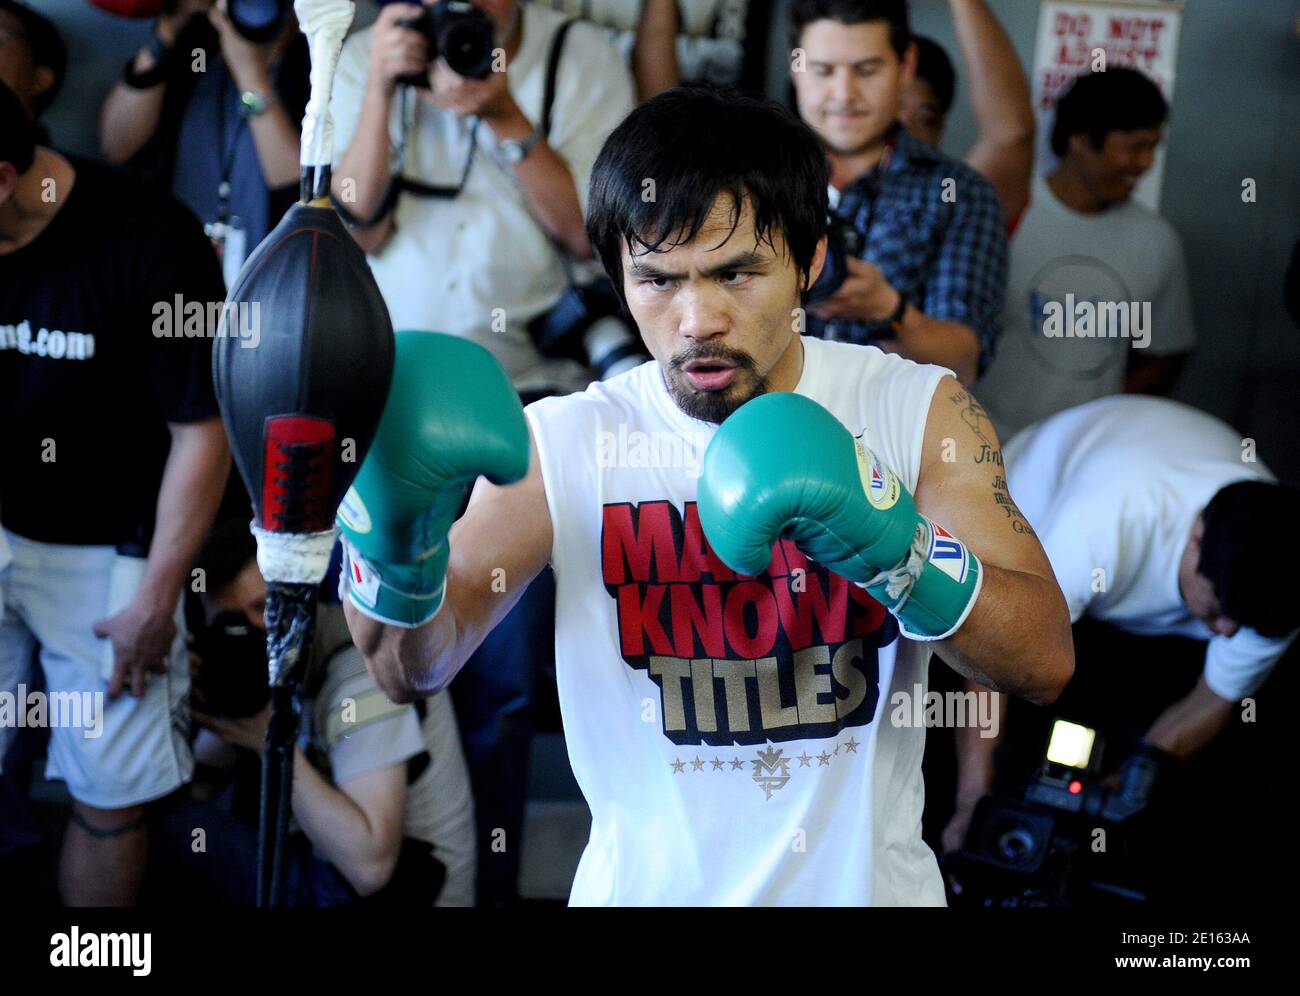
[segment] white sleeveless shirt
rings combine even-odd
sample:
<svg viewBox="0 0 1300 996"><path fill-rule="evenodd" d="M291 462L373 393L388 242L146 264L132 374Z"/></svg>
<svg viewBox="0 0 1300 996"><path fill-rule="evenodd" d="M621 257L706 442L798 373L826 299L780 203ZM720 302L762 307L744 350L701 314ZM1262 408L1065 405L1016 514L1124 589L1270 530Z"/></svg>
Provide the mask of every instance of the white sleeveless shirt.
<svg viewBox="0 0 1300 996"><path fill-rule="evenodd" d="M571 765L593 815L592 830L572 887L571 904L811 904L944 905L944 892L935 857L921 839L923 729L890 725L890 697L899 689L912 696L925 688L929 649L900 637L896 620L860 588L806 559L788 539L775 544L770 568L758 577L737 576L715 557L702 533L695 501L702 457L716 425L689 418L671 399L656 361L579 393L537 401L526 409L536 440L554 534L551 561L557 584L556 657L559 697ZM945 368L914 363L869 347L804 337L804 371L795 391L823 405L915 490L930 400Z"/></svg>

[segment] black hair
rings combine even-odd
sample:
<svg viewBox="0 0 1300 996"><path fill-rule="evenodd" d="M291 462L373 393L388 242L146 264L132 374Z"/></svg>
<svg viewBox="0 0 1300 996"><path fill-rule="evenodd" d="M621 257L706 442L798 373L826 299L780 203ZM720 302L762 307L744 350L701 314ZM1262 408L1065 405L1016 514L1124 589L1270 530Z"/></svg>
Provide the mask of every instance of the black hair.
<svg viewBox="0 0 1300 996"><path fill-rule="evenodd" d="M217 523L210 532L194 563L194 567L203 571L204 591L210 595L215 595L232 582L256 557L256 542L249 529L247 517L228 519Z"/></svg>
<svg viewBox="0 0 1300 996"><path fill-rule="evenodd" d="M1065 155L1071 136L1086 132L1094 149L1101 149L1108 133L1160 127L1168 117L1168 106L1157 85L1140 71L1124 66L1078 76L1057 103L1051 137L1051 148L1058 157Z"/></svg>
<svg viewBox="0 0 1300 996"><path fill-rule="evenodd" d="M635 254L683 244L695 239L720 193L732 195L732 232L739 223L746 198L752 206L758 241L773 244L772 234L779 231L800 274L807 281L818 242L826 231L829 168L823 149L813 132L787 109L774 102L752 98L734 90L687 86L672 88L637 106L607 138L594 164L589 187L587 233L623 304L622 251L625 242Z"/></svg>
<svg viewBox="0 0 1300 996"><path fill-rule="evenodd" d="M946 115L950 109L954 98L956 79L955 69L946 51L935 40L922 36L914 36L913 40L917 47L918 57L916 72L917 77L929 84L938 102L940 115Z"/></svg>
<svg viewBox="0 0 1300 996"><path fill-rule="evenodd" d="M819 20L830 20L846 25L885 20L889 25L890 43L900 60L912 38L910 30L907 4L906 0L795 0L791 13L792 45L797 48L803 31L807 25Z"/></svg>
<svg viewBox="0 0 1300 996"><path fill-rule="evenodd" d="M67 65L67 51L61 35L52 21L29 7L14 0L0 0L0 12L12 14L17 20L23 31L32 61L35 65L50 68L55 79L49 89L38 97L35 109L37 116L41 115L52 103L64 82Z"/></svg>
<svg viewBox="0 0 1300 996"><path fill-rule="evenodd" d="M18 98L8 86L0 81L0 161L11 163L20 176L31 168L34 158L36 145L36 129Z"/></svg>
<svg viewBox="0 0 1300 996"><path fill-rule="evenodd" d="M1204 530L1197 570L1211 582L1223 615L1268 637L1280 637L1300 626L1300 600L1295 597L1294 586L1283 583L1279 575L1281 542L1288 524L1300 514L1300 488L1262 481L1241 481L1221 488L1202 512Z"/></svg>

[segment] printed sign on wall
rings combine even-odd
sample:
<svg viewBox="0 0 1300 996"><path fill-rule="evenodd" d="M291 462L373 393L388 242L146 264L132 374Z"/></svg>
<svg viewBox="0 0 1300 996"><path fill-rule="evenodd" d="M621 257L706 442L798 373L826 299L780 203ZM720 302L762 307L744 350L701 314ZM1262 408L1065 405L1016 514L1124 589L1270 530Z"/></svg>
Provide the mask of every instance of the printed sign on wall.
<svg viewBox="0 0 1300 996"><path fill-rule="evenodd" d="M1077 75L1091 71L1100 51L1104 53L1106 67L1126 66L1138 69L1155 81L1168 101L1172 102L1182 4L1174 2L1100 2L1096 0L1046 0L1041 4L1031 84L1038 127L1038 162L1040 172L1051 172L1057 161L1049 146L1056 101ZM1164 143L1155 154L1153 166L1134 189L1133 198L1154 210L1158 210L1163 175Z"/></svg>

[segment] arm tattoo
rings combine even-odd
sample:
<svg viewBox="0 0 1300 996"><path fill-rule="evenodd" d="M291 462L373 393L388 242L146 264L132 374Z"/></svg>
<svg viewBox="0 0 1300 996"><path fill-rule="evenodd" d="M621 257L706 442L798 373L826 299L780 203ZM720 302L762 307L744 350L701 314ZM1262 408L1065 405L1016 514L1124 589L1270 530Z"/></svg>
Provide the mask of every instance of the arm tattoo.
<svg viewBox="0 0 1300 996"><path fill-rule="evenodd" d="M960 416L980 444L974 460L976 464L991 463L999 467L1004 464L999 446L991 440L987 429L991 429L991 420L982 405L965 390L956 392L949 398L960 410Z"/></svg>
<svg viewBox="0 0 1300 996"><path fill-rule="evenodd" d="M998 475L993 480L994 498L998 505L1003 508L1010 520L1011 527L1015 533L1036 536L1035 532L1016 505L1010 494L1004 476Z"/></svg>
<svg viewBox="0 0 1300 996"><path fill-rule="evenodd" d="M960 410L961 417L979 443L979 449L974 458L974 464L990 463L1000 468L1004 465L1000 448L990 437L991 420L982 405L965 390L951 394L950 399ZM1006 513L1013 531L1019 534L1037 535L1018 508L1011 496L1004 476L1000 473L993 478L994 500Z"/></svg>

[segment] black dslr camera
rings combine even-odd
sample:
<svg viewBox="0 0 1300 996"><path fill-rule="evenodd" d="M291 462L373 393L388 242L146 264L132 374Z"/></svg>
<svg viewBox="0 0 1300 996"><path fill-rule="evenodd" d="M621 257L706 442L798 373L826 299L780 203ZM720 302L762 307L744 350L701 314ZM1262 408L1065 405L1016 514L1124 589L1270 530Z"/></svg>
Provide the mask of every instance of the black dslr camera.
<svg viewBox="0 0 1300 996"><path fill-rule="evenodd" d="M1119 764L1109 786L1099 778L1104 745L1094 729L1056 719L1041 765L1021 799L989 795L978 802L962 849L945 860L945 869L961 882L960 905L1011 906L1130 905L1147 901L1146 891L1132 854L1132 823L1146 809L1163 776L1173 767L1173 757L1145 742ZM1110 840L1098 850L1099 830Z"/></svg>
<svg viewBox="0 0 1300 996"><path fill-rule="evenodd" d="M208 623L191 619L190 631L193 635L193 650L202 663L193 679L193 691L203 711L211 715L229 718L243 718L254 715L266 705L270 697L265 632L251 624L242 612L224 612Z"/></svg>
<svg viewBox="0 0 1300 996"><path fill-rule="evenodd" d="M431 7L425 7L418 16L396 22L402 27L418 32L426 39L430 63L441 56L453 71L464 78L485 79L491 72L495 39L494 25L490 18L471 3L454 0L445 0ZM399 82L428 89L427 66L424 72L401 78Z"/></svg>
<svg viewBox="0 0 1300 996"><path fill-rule="evenodd" d="M817 279L803 296L806 305L815 305L831 297L840 289L848 275L848 257L860 257L865 245L864 236L845 219L832 210L828 215L827 224L828 245L823 268Z"/></svg>
<svg viewBox="0 0 1300 996"><path fill-rule="evenodd" d="M601 278L587 285L571 284L551 310L540 315L529 324L529 333L538 349L545 357L573 359L590 368L598 380L606 380L643 362L647 357L638 334L624 315L622 306L611 282L606 278Z"/></svg>

